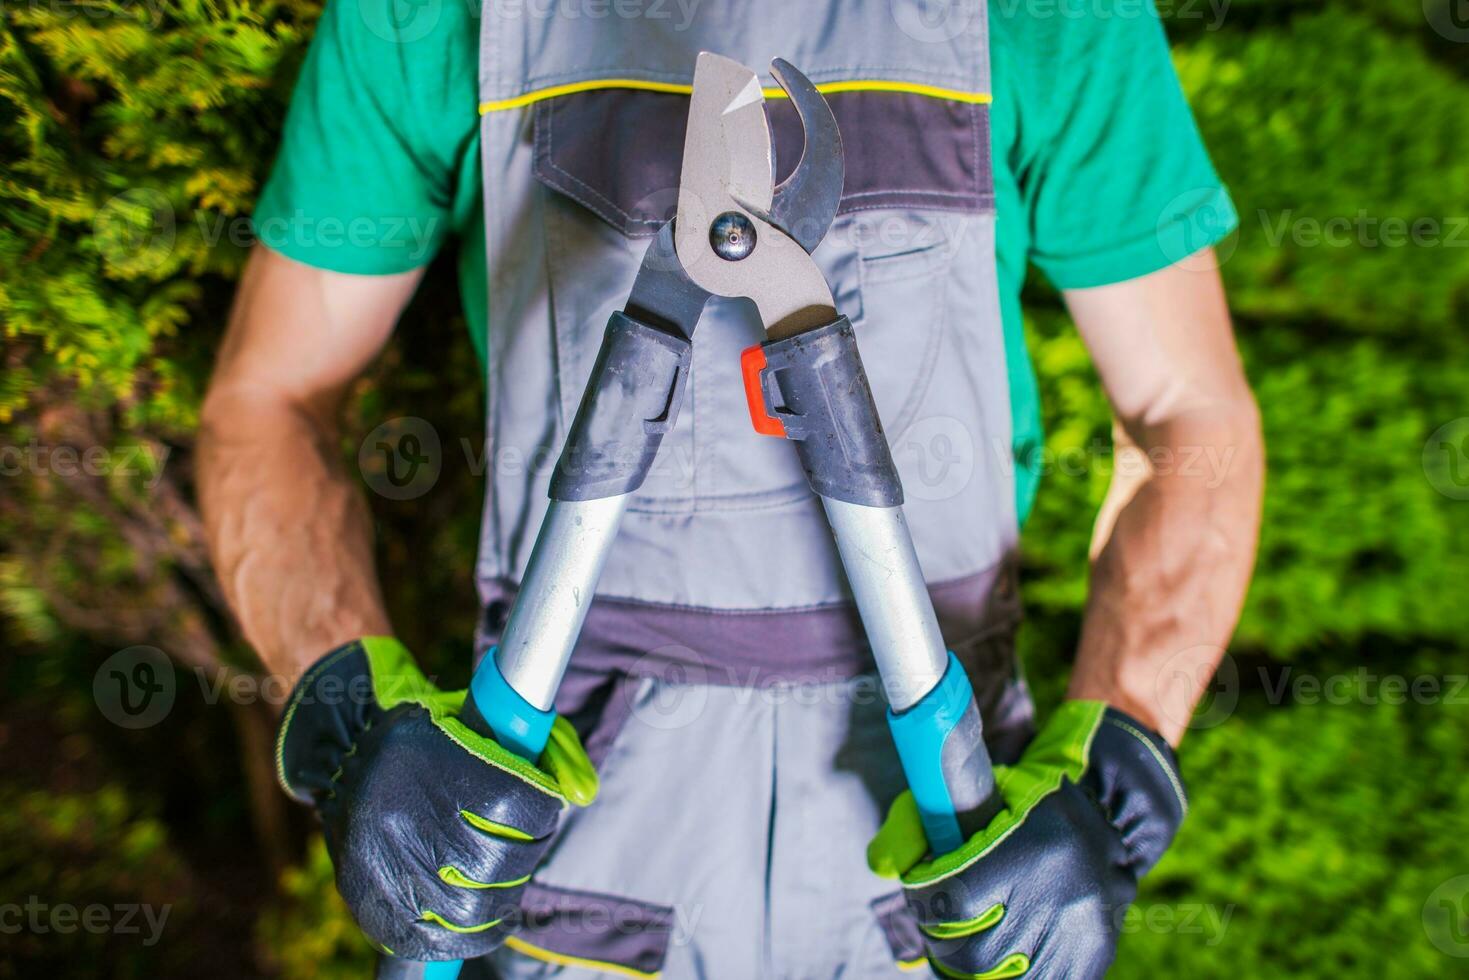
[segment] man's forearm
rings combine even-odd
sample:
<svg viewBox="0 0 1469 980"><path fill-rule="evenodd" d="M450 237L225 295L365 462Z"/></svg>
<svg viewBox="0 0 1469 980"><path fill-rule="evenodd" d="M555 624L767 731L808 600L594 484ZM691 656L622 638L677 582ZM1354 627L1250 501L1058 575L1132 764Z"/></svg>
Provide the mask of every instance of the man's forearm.
<svg viewBox="0 0 1469 980"><path fill-rule="evenodd" d="M1247 393L1234 403L1213 406L1150 426L1137 426L1131 436L1118 429L1116 471L1094 535L1092 579L1069 697L1105 700L1155 728L1175 746L1181 740L1193 710L1213 674L1236 625L1252 569L1259 525L1264 464L1258 414Z"/></svg>
<svg viewBox="0 0 1469 980"><path fill-rule="evenodd" d="M276 398L226 390L210 394L200 435L199 492L211 553L224 593L244 633L269 670L293 682L321 653L357 637L391 632L373 563L370 515L359 490L342 465L333 425L310 411Z"/></svg>

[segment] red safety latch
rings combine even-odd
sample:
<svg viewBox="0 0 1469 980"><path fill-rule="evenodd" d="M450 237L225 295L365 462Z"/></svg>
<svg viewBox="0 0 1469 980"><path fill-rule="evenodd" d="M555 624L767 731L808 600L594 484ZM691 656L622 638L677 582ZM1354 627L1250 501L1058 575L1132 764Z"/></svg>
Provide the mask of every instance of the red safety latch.
<svg viewBox="0 0 1469 980"><path fill-rule="evenodd" d="M765 353L762 345L756 344L744 350L741 356L741 367L747 401L753 427L758 434L786 438L786 430L780 419L769 412L765 401L762 376L767 366Z"/></svg>

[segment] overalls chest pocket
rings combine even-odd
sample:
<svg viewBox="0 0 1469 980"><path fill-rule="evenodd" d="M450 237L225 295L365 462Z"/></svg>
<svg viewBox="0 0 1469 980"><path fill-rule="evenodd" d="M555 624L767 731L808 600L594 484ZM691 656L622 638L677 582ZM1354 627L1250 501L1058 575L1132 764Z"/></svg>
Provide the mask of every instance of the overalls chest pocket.
<svg viewBox="0 0 1469 980"><path fill-rule="evenodd" d="M828 97L843 135L847 172L839 217L814 257L831 285L838 310L853 319L865 363L890 439L907 429L924 405L951 318L950 272L966 263L966 218L992 212L987 141L982 128L984 106L900 92L839 92ZM623 304L650 236L675 212L688 100L683 94L608 88L538 102L534 117L534 174L546 191L545 232L560 413L569 424L598 350L606 318ZM753 433L739 373L739 353L764 337L754 307L746 301L715 298L694 335L694 360L683 409L632 509L672 514L720 510L755 511L801 504L811 495L793 452L779 441ZM802 132L794 110L785 99L767 102L774 139L778 180L793 168L802 151Z"/></svg>

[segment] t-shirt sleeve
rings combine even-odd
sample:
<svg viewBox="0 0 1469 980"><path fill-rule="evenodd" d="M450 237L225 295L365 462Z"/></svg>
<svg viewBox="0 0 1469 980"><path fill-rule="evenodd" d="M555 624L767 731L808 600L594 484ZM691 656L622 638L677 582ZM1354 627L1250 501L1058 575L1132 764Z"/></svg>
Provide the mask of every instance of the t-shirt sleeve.
<svg viewBox="0 0 1469 980"><path fill-rule="evenodd" d="M393 274L428 264L450 230L457 159L476 122L473 29L456 22L468 5L450 2L416 5L409 19L392 17L394 0L329 0L296 84L276 162L253 216L258 241L299 262L334 271L364 274Z"/></svg>
<svg viewBox="0 0 1469 980"><path fill-rule="evenodd" d="M1209 158L1171 61L1166 37L1150 0L1100 0L1072 8L1085 14L1029 19L1013 27L1018 35L1022 109L1020 179L1031 225L1032 261L1057 288L1082 288L1127 280L1164 268L1227 236L1238 225L1234 207Z"/></svg>

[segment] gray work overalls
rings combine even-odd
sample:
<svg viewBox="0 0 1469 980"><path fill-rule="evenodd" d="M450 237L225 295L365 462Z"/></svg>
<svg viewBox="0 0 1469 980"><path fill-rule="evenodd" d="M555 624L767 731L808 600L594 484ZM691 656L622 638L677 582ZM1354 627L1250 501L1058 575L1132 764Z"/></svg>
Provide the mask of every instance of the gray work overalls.
<svg viewBox="0 0 1469 980"><path fill-rule="evenodd" d="M764 72L773 56L786 57L827 92L844 137L847 175L840 215L815 257L852 323L906 490L906 513L948 642L970 671L996 758L1012 757L1030 733L1030 703L1014 663L1016 514L1007 378L997 293L988 109L988 40L983 3L922 4L919 0L777 0L679 5L672 0L488 0L482 15L480 81L489 280L487 429L492 461L477 572L484 609L479 652L496 642L547 503L547 484L611 313L623 304L649 237L675 206L689 87L698 50L714 50ZM595 805L571 812L526 898L526 926L493 960L504 977L591 976L590 970L667 978L884 977L921 962L921 945L894 886L867 871L864 848L903 782L884 718L884 706L826 523L789 444L752 431L740 377L739 352L764 337L752 304L715 298L694 335L693 368L678 423L626 515L556 707L582 730L603 782ZM780 173L800 154L799 127L787 101L770 101Z"/></svg>

